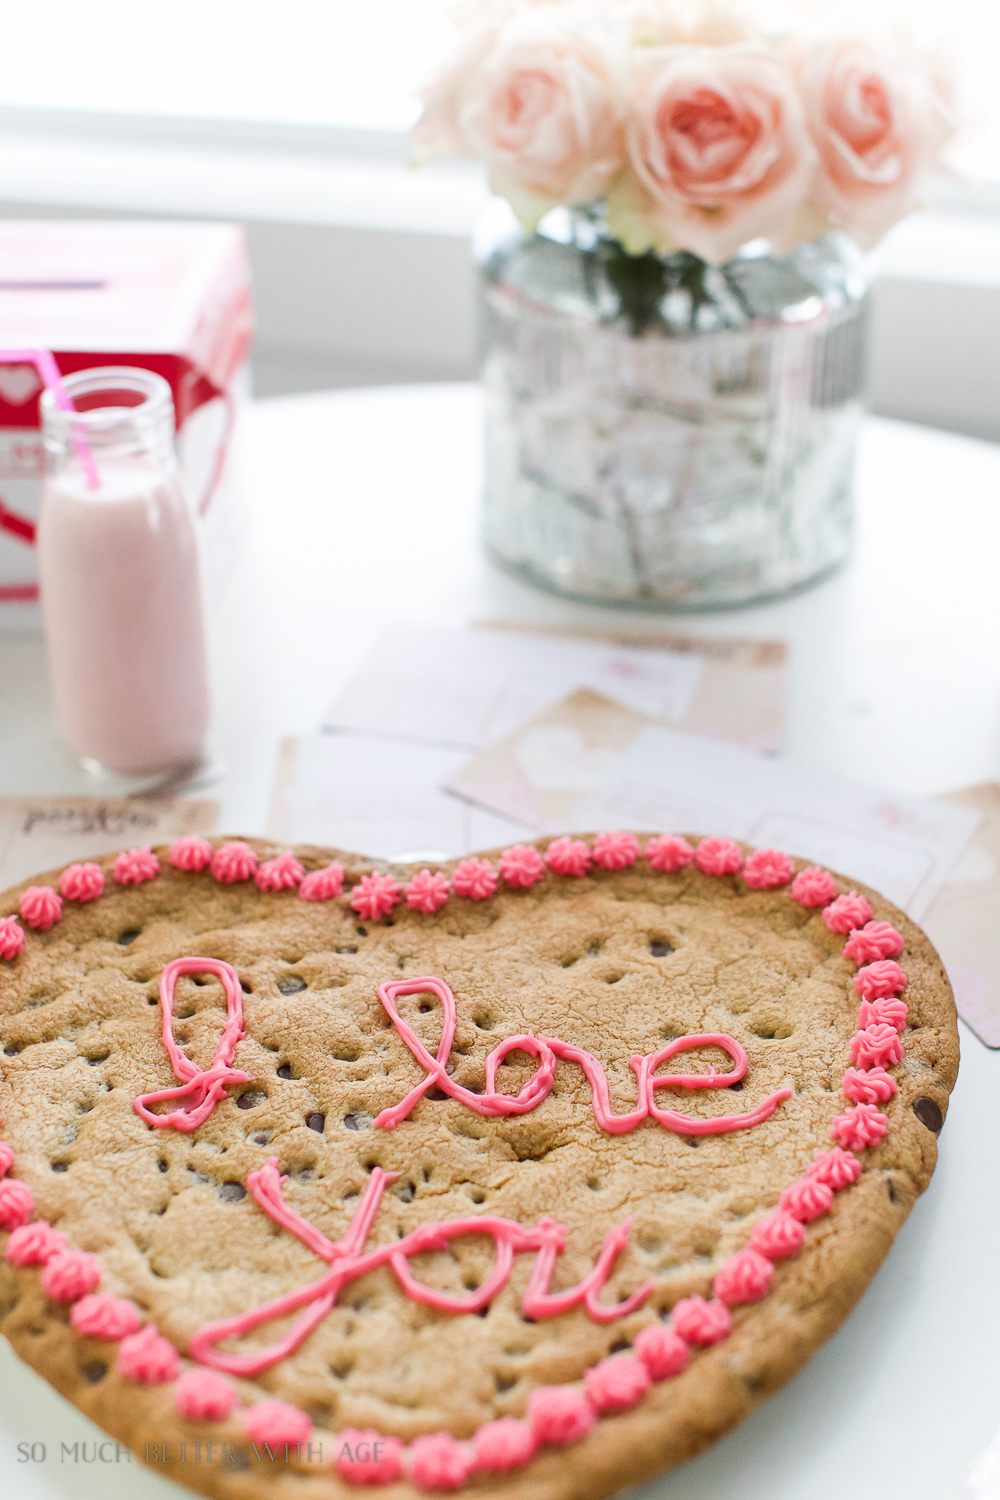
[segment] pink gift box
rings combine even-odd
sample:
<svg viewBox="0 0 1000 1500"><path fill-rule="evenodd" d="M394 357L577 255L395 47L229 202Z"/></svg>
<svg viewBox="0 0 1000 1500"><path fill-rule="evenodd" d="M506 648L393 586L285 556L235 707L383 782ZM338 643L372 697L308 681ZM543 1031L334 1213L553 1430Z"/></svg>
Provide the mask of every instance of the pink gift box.
<svg viewBox="0 0 1000 1500"><path fill-rule="evenodd" d="M224 577L236 549L240 521L234 455L239 408L248 386L246 369L253 328L249 268L243 231L238 225L188 222L7 221L0 225L0 327L4 346L51 349L62 374L107 365L139 366L160 373L171 385L177 418L178 447L202 524L205 559L210 588ZM37 621L37 576L34 535L44 470L38 403L42 383L33 365L0 365L0 620L19 626Z"/></svg>

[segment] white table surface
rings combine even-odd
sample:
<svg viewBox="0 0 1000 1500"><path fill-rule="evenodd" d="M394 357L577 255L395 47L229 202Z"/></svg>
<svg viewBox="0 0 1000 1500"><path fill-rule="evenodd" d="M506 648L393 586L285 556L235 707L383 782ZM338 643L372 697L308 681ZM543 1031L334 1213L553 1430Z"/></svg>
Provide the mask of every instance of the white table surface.
<svg viewBox="0 0 1000 1500"><path fill-rule="evenodd" d="M282 736L315 730L324 706L352 674L377 633L396 620L459 625L474 619L668 628L787 641L791 649L785 751L792 760L908 792L929 795L1000 776L1000 447L874 418L864 432L859 471L859 529L854 561L831 580L782 603L716 614L654 616L579 606L536 592L487 564L478 546L479 396L474 386L432 386L339 392L260 401L249 413L245 434L250 529L234 577L215 607L216 742L230 768L219 788L222 830L254 834L264 827L278 744ZM646 1500L856 1500L960 1500L969 1469L1000 1423L1000 1168L1000 1059L962 1028L963 1062L932 1185L904 1226L883 1270L845 1325L794 1381L726 1439L686 1467L644 1489ZM22 1500L147 1500L179 1493L137 1465L59 1463L59 1446L97 1433L4 1347L0 1360L0 1490ZM62 750L52 728L42 642L28 637L0 639L0 794L94 791ZM45 1462L19 1462L18 1443L45 1442Z"/></svg>

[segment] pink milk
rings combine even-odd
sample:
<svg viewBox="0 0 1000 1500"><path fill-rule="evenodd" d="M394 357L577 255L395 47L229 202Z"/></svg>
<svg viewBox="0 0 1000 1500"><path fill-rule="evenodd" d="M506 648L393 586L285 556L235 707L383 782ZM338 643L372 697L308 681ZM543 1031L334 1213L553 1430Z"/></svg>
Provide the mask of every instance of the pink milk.
<svg viewBox="0 0 1000 1500"><path fill-rule="evenodd" d="M64 384L82 416L78 425L96 459L101 486L92 488L70 441L70 419L43 397L42 410L49 469L42 495L38 534L39 577L56 717L65 741L80 759L120 774L140 774L173 768L196 760L203 751L209 715L208 679L198 554L191 505L174 456L172 400L168 384L150 371L106 368L69 377Z"/></svg>

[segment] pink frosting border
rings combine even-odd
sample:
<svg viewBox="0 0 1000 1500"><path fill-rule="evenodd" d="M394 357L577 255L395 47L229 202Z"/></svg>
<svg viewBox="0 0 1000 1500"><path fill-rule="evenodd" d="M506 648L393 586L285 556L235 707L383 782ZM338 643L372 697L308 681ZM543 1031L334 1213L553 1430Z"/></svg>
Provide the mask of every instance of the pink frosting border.
<svg viewBox="0 0 1000 1500"><path fill-rule="evenodd" d="M525 1419L505 1418L482 1425L470 1442L445 1432L423 1435L406 1448L397 1439L345 1429L339 1436L340 1452L334 1464L342 1476L358 1483L388 1483L405 1476L425 1491L455 1489L477 1470L507 1471L528 1462L541 1444L560 1446L579 1441L602 1415L624 1410L640 1401L653 1383L674 1377L689 1363L692 1350L724 1340L733 1325L730 1308L761 1300L768 1293L777 1260L798 1253L804 1241L803 1225L829 1211L835 1194L856 1181L863 1167L856 1153L881 1143L889 1122L872 1101L886 1102L896 1087L884 1067L902 1061L906 1006L898 997L908 980L897 963L884 959L859 968L854 984L862 998L851 1054L841 1090L850 1104L829 1126L834 1148L819 1153L803 1175L783 1191L776 1209L756 1225L746 1245L723 1263L713 1279L711 1299L691 1296L674 1304L668 1323L651 1324L636 1336L631 1354L608 1357L584 1372L582 1385L538 1387L532 1394ZM30 1223L35 1201L27 1185L9 1175L14 1153L0 1141L0 1228L11 1231L4 1254L10 1263L42 1265L43 1288L75 1307L100 1305L100 1318L70 1319L98 1338L134 1324L134 1305L106 1294L93 1296L101 1278L97 1259L70 1247L44 1220ZM146 1384L176 1382L175 1407L192 1420L223 1420L238 1403L238 1393L197 1365L182 1371L175 1347L150 1323L120 1339L118 1362L121 1374ZM871 920L862 897L839 897L828 872L810 869L805 883L793 879L793 866L781 850L758 850L745 861L729 840L709 839L697 868L722 879L750 865L750 883L791 884L790 897L821 912L836 900L860 920L845 932L845 956L867 956L864 941L854 937ZM306 1414L282 1401L260 1400L242 1411L247 1436L280 1445L306 1442L312 1427ZM366 876L347 896L353 909L372 921L390 913L402 895L392 876ZM588 876L595 853L580 840L553 840L545 862L555 879ZM157 877L147 849L111 872L120 885ZM632 852L629 834L598 835L593 848L611 853L607 869ZM271 863L281 869L275 888L291 889L303 879L290 851ZM887 924L880 924L879 938L900 955L904 940ZM525 886L520 849L509 867L513 889ZM647 855L654 869L675 863L657 858L663 839L648 842ZM33 888L49 916L59 898L48 888ZM9 940L3 961L14 962L23 948ZM234 872L222 858L215 878L233 880ZM203 1074L194 1083L207 1093L217 1079ZM232 1073L221 1056L209 1073ZM461 895L452 884L447 891L435 889L435 897ZM178 840L176 868L189 851ZM339 881L330 881L330 900L340 896ZM192 871L202 862L183 859ZM840 920L825 925L840 932ZM506 875L502 855L498 877Z"/></svg>

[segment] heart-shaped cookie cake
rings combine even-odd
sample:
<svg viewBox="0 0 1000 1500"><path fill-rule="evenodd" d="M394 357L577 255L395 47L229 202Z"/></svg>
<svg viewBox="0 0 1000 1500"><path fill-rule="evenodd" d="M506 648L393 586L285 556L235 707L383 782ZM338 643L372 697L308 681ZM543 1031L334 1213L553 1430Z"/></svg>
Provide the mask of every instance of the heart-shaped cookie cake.
<svg viewBox="0 0 1000 1500"><path fill-rule="evenodd" d="M694 1455L796 1371L857 1301L929 1176L959 1057L955 1010L943 968L923 932L879 895L774 850L750 850L725 839L614 833L522 845L433 869L379 866L336 851L190 838L57 871L0 896L0 1327L20 1355L134 1453L183 1483L229 1500L294 1494L328 1500L381 1484L394 1500L455 1489L555 1500L600 1498Z"/></svg>

